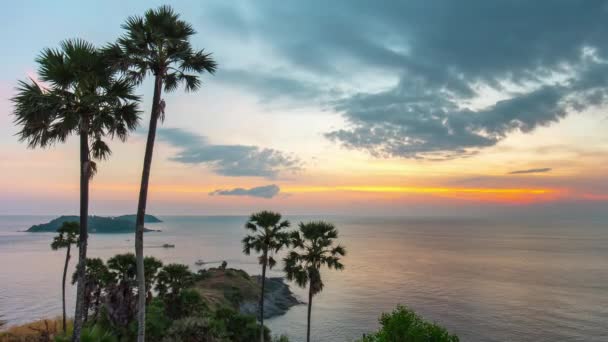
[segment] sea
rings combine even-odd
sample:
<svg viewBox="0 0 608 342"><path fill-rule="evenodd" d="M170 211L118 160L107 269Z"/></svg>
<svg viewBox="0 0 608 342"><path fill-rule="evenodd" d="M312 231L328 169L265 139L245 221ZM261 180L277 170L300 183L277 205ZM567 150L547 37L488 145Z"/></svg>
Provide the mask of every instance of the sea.
<svg viewBox="0 0 608 342"><path fill-rule="evenodd" d="M339 242L347 248L344 271L323 270L325 289L313 299L312 320L312 341L353 341L379 328L378 317L384 312L390 312L398 305L406 305L430 321L435 321L460 337L461 341L569 341L608 342L608 225L606 221L554 219L484 218L438 218L304 216L288 217L295 227L298 222L321 219L334 223L339 231ZM52 251L49 245L54 234L21 232L32 225L49 221L54 216L0 216L0 318L10 325L57 316L61 311L61 277L65 250ZM163 223L147 224L149 228L163 230L145 234L145 253L156 257L167 263L177 262L187 264L194 270L199 269L194 263L200 259L210 263L204 267L215 266L225 260L230 267L243 269L251 274L259 274L261 270L254 257L242 254L241 238L245 235L245 216L159 216ZM285 334L293 341L303 341L306 329L306 305L297 305L285 314L266 321L274 335ZM118 253L133 251L133 234L91 234L88 255L106 259ZM306 291L291 283L292 290L301 300L306 301ZM72 313L75 289L71 285L68 291L68 305ZM270 271L270 276L282 276L281 264ZM175 248L161 248L164 243L174 244ZM77 257L73 256L70 267L73 271Z"/></svg>

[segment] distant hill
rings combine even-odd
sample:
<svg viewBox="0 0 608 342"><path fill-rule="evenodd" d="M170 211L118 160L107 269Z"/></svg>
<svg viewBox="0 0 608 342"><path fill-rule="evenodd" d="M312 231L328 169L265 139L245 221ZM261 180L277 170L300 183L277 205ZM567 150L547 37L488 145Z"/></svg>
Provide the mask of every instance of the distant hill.
<svg viewBox="0 0 608 342"><path fill-rule="evenodd" d="M89 216L88 223L88 229L90 233L130 233L135 231L135 223L136 215L123 215L121 216L112 217L94 216ZM79 222L79 216L73 215L64 215L43 224L34 225L27 230L27 232L55 232L64 222L73 221ZM145 215L145 223L157 223L163 221L152 215ZM149 229L145 229L145 231L153 231Z"/></svg>

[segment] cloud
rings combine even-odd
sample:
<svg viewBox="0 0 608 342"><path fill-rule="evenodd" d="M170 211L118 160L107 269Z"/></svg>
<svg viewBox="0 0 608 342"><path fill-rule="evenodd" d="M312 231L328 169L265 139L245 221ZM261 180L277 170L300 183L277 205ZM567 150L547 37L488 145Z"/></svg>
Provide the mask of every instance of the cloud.
<svg viewBox="0 0 608 342"><path fill-rule="evenodd" d="M322 94L322 90L317 85L305 81L283 76L285 73L278 70L271 72L266 72L243 70L236 69L236 70L227 69L221 70L217 73L218 80L239 86L249 91L253 91L258 93L263 101L267 102L288 97L292 99L314 99L319 98Z"/></svg>
<svg viewBox="0 0 608 342"><path fill-rule="evenodd" d="M232 73L232 82L250 84L250 88L268 98L273 94L291 97L295 100L317 101L321 96L331 108L344 116L348 126L326 132L326 138L350 148L368 151L375 156L441 159L469 156L504 139L514 131L530 132L539 127L553 124L569 114L604 104L608 98L608 41L604 38L608 29L608 5L601 1L572 2L567 0L543 1L498 1L489 6L487 1L386 1L379 3L364 1L331 1L312 0L298 3L263 3L252 6L216 3L217 9L207 11L210 20L221 26L222 14L237 24L224 29L243 41L260 43L282 67L283 72L273 78L251 79L251 73ZM370 91L365 84L357 91L320 94L314 89L329 89L332 85L351 82L358 75L365 75L370 83L392 80L391 85ZM499 94L499 101L486 104L488 92ZM252 68L257 73L273 73L272 69Z"/></svg>
<svg viewBox="0 0 608 342"><path fill-rule="evenodd" d="M510 172L508 173L511 174L526 174L545 173L549 172L553 169L549 168L536 168L534 169L518 170Z"/></svg>
<svg viewBox="0 0 608 342"><path fill-rule="evenodd" d="M274 197L280 193L280 187L274 184L270 185L255 187L248 189L243 188L225 189L219 189L214 191L209 194L211 195L234 196L245 196L265 198L270 198Z"/></svg>
<svg viewBox="0 0 608 342"><path fill-rule="evenodd" d="M158 139L179 149L178 153L169 159L173 161L185 164L202 164L210 167L217 174L236 177L245 176L253 176L274 179L282 172L295 172L301 170L301 161L296 157L274 149L243 145L214 145L209 143L206 138L179 128L162 128L158 130Z"/></svg>

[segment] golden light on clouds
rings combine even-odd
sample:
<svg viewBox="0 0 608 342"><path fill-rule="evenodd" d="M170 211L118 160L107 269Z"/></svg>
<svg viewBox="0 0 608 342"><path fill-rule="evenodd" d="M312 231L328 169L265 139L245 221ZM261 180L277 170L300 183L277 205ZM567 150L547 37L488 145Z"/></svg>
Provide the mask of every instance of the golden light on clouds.
<svg viewBox="0 0 608 342"><path fill-rule="evenodd" d="M298 187L284 187L283 191L291 193L321 192L336 191L372 192L377 193L399 193L422 194L441 194L464 193L491 194L516 194L539 195L548 194L557 191L553 189L536 189L514 188L461 188L439 187L415 187L393 186L306 186Z"/></svg>
<svg viewBox="0 0 608 342"><path fill-rule="evenodd" d="M301 185L286 186L280 186L282 194L287 194L291 196L306 195L306 197L329 196L333 198L348 197L355 193L372 195L376 197L397 198L441 198L457 200L487 201L492 202L523 203L556 199L568 192L566 190L550 188L495 188L473 187L390 186L343 185L333 186ZM224 186L212 187L204 186L170 185L152 185L151 191L166 197L190 195L208 194L218 189L232 189L238 186ZM135 186L126 184L97 184L93 188L103 191L109 191L132 192L136 190Z"/></svg>

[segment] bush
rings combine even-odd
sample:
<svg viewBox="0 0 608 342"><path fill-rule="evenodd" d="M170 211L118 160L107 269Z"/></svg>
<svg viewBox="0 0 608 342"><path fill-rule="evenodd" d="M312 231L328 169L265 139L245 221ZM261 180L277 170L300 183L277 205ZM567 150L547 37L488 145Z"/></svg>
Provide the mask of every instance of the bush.
<svg viewBox="0 0 608 342"><path fill-rule="evenodd" d="M81 342L117 342L118 340L112 333L96 325L95 326L83 328L81 332ZM54 342L67 342L71 341L71 337L56 337Z"/></svg>
<svg viewBox="0 0 608 342"><path fill-rule="evenodd" d="M210 271L205 269L200 269L195 275L195 280L198 281L202 281L207 279L211 277L211 273Z"/></svg>
<svg viewBox="0 0 608 342"><path fill-rule="evenodd" d="M235 286L232 286L224 288L224 296L230 303L236 307L238 307L243 300L244 300L244 296L239 288Z"/></svg>
<svg viewBox="0 0 608 342"><path fill-rule="evenodd" d="M182 290L179 295L177 300L176 307L178 315L177 318L181 318L189 316L203 316L208 310L207 305L199 292L193 289L189 289L185 290Z"/></svg>
<svg viewBox="0 0 608 342"><path fill-rule="evenodd" d="M428 322L418 315L412 310L404 306L399 306L391 313L383 313L379 320L381 326L380 330L368 336L363 337L359 342L458 342L459 338L455 335L450 334L446 329L434 323Z"/></svg>
<svg viewBox="0 0 608 342"><path fill-rule="evenodd" d="M164 335L167 330L171 325L171 320L167 317L165 307L163 302L159 299L155 299L146 307L146 339L151 342L157 342L161 341Z"/></svg>
<svg viewBox="0 0 608 342"><path fill-rule="evenodd" d="M214 321L221 326L224 332L224 336L231 342L244 342L255 341L259 339L260 331L260 327L255 317L251 315L243 315L229 307L224 307L217 310L214 317ZM264 334L266 342L271 340L270 331L267 327L264 327Z"/></svg>
<svg viewBox="0 0 608 342"><path fill-rule="evenodd" d="M221 338L215 330L207 319L195 317L187 317L174 322L168 331L163 341L168 342L220 342Z"/></svg>

